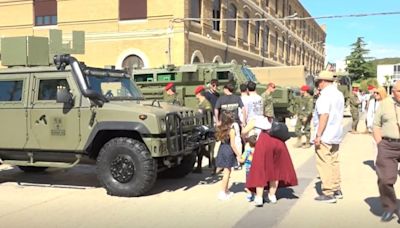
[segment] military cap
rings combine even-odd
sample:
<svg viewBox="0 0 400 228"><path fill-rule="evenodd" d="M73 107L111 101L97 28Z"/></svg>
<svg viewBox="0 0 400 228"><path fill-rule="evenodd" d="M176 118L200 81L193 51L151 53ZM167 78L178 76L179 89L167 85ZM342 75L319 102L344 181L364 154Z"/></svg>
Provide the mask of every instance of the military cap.
<svg viewBox="0 0 400 228"><path fill-rule="evenodd" d="M195 95L196 95L204 90L206 88L202 85L200 85L196 87L194 91Z"/></svg>
<svg viewBox="0 0 400 228"><path fill-rule="evenodd" d="M307 91L307 93L310 89L311 88L307 85L303 85L300 89L302 91Z"/></svg>
<svg viewBox="0 0 400 228"><path fill-rule="evenodd" d="M166 91L172 88L173 86L174 88L174 83L170 82L165 86L165 91Z"/></svg>

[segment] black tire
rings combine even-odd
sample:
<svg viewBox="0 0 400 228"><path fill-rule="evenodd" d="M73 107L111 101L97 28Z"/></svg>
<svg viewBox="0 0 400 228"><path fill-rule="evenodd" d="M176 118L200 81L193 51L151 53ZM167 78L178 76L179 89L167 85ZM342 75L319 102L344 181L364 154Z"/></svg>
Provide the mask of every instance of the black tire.
<svg viewBox="0 0 400 228"><path fill-rule="evenodd" d="M128 197L133 197L142 195L151 189L154 184L157 177L157 164L144 144L134 139L121 137L112 139L105 144L100 151L97 161L97 175L100 182L105 188L109 195Z"/></svg>
<svg viewBox="0 0 400 228"><path fill-rule="evenodd" d="M44 167L28 166L18 166L19 169L25 172L30 173L44 172L47 168L48 170L48 167Z"/></svg>
<svg viewBox="0 0 400 228"><path fill-rule="evenodd" d="M163 178L182 178L192 172L196 161L196 153L192 153L190 154L185 156L182 160L180 165L170 168L160 173L159 176Z"/></svg>

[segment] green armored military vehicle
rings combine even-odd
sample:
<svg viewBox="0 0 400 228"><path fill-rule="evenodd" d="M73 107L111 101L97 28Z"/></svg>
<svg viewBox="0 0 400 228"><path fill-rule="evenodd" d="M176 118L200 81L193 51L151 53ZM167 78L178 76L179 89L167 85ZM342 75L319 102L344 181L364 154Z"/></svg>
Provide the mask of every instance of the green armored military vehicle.
<svg viewBox="0 0 400 228"><path fill-rule="evenodd" d="M223 86L229 82L233 82L239 94L239 85L249 81L253 81L257 83L257 91L260 95L266 91L266 85L260 84L251 70L245 66L233 63L202 63L200 64L191 64L179 66L167 65L160 68L140 69L134 69L132 72L132 78L142 91L146 99L157 99L162 100L165 95L164 86L169 82L175 82L177 92L178 100L183 101L183 105L194 108L197 107L197 102L195 97L194 90L198 85L206 85L213 79L218 79L220 86ZM289 108L292 104L290 100L292 96L289 89L278 86L272 95L274 100L274 112L278 119L283 119L292 115Z"/></svg>
<svg viewBox="0 0 400 228"><path fill-rule="evenodd" d="M68 54L58 54L54 56L54 64L50 64L49 53L55 50L73 53L79 52L76 47L69 50L64 48L56 48L51 45L58 43L61 47L61 40L50 37L50 45L47 37L14 37L1 39L2 64L8 68L0 69L0 127L0 158L3 163L15 165L25 172L42 171L50 167L69 168L79 163L96 164L98 178L109 194L119 196L139 196L149 191L155 182L158 174L173 177L182 177L192 171L195 161L196 150L203 144L207 144L211 141L205 136L207 129L203 124L211 125L211 119L195 114L194 110L161 102L145 101L141 92L124 71L89 67ZM78 46L79 41L72 41Z"/></svg>

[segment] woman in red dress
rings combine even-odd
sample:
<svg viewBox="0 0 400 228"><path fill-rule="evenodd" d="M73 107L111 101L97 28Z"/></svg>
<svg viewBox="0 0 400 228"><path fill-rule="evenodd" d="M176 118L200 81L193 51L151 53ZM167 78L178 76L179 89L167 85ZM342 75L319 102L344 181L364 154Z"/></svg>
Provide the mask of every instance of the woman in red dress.
<svg viewBox="0 0 400 228"><path fill-rule="evenodd" d="M291 158L285 143L279 139L272 137L264 130L260 133L256 144L249 175L245 186L250 189L256 189L256 193L255 202L256 206L263 206L263 195L264 187L269 186L268 198L271 203L276 203L277 200L275 194L278 187L283 187L294 186L298 184L296 173L293 166Z"/></svg>

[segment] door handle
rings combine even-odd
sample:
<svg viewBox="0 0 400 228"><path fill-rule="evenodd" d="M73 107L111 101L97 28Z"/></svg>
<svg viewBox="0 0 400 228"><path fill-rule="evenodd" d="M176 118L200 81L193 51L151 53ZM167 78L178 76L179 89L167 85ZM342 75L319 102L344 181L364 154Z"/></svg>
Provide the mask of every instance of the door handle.
<svg viewBox="0 0 400 228"><path fill-rule="evenodd" d="M38 123L43 122L46 126L47 124L46 115L41 115L39 119L37 121L36 119L36 124L40 124Z"/></svg>

